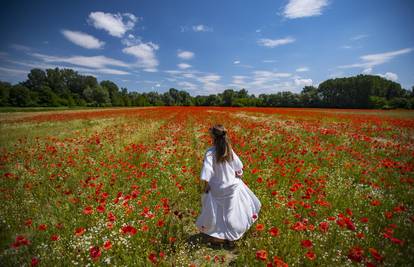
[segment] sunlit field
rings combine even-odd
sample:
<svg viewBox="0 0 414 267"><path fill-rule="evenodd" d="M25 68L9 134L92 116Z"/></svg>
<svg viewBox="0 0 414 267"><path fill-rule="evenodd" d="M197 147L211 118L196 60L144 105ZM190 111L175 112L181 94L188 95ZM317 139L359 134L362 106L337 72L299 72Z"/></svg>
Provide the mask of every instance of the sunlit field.
<svg viewBox="0 0 414 267"><path fill-rule="evenodd" d="M414 259L414 113L409 111L243 108L150 107L143 108L7 113L0 113L0 200L0 266L7 266L95 266L99 265L130 266L158 265L165 266L201 266L220 265L243 266L376 266L412 266ZM263 206L257 221L233 249L212 247L198 238L195 222L201 207L201 185L199 175L204 153L211 144L207 130L214 123L222 123L228 128L234 149L244 163L244 181L260 200Z"/></svg>

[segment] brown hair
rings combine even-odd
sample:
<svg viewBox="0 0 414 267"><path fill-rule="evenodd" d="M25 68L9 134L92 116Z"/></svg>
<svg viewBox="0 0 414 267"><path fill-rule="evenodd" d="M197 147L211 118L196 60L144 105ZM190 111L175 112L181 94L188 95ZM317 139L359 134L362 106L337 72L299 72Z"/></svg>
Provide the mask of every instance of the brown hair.
<svg viewBox="0 0 414 267"><path fill-rule="evenodd" d="M217 124L212 127L209 130L213 138L213 142L216 149L216 161L219 162L229 161L233 160L232 150L231 145L229 139L227 135L227 131L224 126L220 124Z"/></svg>

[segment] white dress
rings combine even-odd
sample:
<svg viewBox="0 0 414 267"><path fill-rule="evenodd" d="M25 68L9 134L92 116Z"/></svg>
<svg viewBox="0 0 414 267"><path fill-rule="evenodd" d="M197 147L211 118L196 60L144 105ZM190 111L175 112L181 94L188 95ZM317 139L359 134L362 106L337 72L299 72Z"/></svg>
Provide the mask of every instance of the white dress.
<svg viewBox="0 0 414 267"><path fill-rule="evenodd" d="M201 179L207 181L211 187L209 193L203 193L202 200L202 211L195 224L201 232L216 238L233 241L241 238L258 217L261 206L260 201L241 179L235 176L235 171L242 172L243 164L233 150L233 161L229 162L217 163L215 160L215 149L213 145L205 154L201 175Z"/></svg>

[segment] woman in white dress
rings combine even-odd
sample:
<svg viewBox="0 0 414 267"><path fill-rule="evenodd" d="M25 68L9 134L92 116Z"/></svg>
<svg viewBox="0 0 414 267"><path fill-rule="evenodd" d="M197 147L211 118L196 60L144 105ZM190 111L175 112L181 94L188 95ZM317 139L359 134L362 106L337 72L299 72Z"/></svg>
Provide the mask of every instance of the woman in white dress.
<svg viewBox="0 0 414 267"><path fill-rule="evenodd" d="M214 125L209 131L214 145L206 151L200 178L204 181L204 193L202 197L202 211L195 224L201 232L210 236L210 240L217 244L240 239L243 235L257 219L261 204L259 200L240 178L242 178L243 170L243 165L236 153L232 149L227 134L227 130L221 125Z"/></svg>

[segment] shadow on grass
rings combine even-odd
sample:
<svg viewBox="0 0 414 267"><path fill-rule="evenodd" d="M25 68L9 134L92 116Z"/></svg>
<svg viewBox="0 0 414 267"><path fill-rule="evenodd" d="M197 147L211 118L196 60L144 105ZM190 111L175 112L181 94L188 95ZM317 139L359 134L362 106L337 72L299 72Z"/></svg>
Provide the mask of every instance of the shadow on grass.
<svg viewBox="0 0 414 267"><path fill-rule="evenodd" d="M191 247L205 246L214 250L223 250L232 251L236 248L234 243L232 242L216 242L209 236L203 233L198 233L196 234L190 235L187 240L187 244Z"/></svg>

